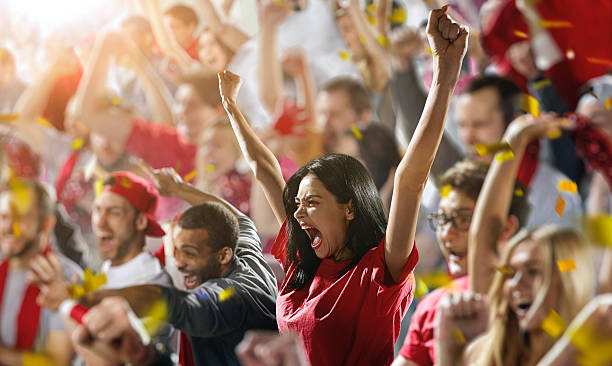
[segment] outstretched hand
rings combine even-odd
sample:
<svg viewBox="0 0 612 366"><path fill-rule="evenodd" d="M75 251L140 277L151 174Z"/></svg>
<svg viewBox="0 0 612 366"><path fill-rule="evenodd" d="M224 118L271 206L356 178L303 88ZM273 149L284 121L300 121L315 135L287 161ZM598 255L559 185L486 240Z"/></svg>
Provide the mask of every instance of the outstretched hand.
<svg viewBox="0 0 612 366"><path fill-rule="evenodd" d="M220 94L222 99L224 103L228 101L235 102L242 83L241 77L227 70L218 73Z"/></svg>
<svg viewBox="0 0 612 366"><path fill-rule="evenodd" d="M467 42L469 31L467 27L460 25L451 19L447 12L448 4L440 9L435 9L430 12L429 19L426 31L430 47L434 54L445 67L452 66L456 69L458 75L462 60L467 50Z"/></svg>

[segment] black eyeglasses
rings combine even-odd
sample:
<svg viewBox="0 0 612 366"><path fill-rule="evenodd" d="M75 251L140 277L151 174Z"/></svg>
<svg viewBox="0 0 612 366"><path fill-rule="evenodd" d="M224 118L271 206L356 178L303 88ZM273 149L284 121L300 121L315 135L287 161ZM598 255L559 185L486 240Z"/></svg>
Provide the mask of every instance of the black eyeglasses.
<svg viewBox="0 0 612 366"><path fill-rule="evenodd" d="M436 231L439 226L443 226L450 222L451 222L453 227L457 230L465 232L469 230L472 218L472 211L468 209L459 210L449 215L447 215L440 213L433 213L428 215L428 219L430 226L433 231Z"/></svg>

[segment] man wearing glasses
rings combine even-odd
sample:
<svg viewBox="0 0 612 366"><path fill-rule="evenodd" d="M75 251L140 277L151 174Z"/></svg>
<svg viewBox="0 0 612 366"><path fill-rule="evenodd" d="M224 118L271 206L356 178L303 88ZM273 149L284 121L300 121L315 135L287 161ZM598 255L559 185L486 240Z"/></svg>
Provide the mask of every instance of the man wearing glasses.
<svg viewBox="0 0 612 366"><path fill-rule="evenodd" d="M411 320L409 331L399 355L391 366L422 366L435 364L434 351L434 332L437 304L449 291L468 291L467 263L468 233L476 202L488 170L488 164L467 159L458 162L441 176L438 180L437 185L440 189L441 197L437 212L428 215L430 226L435 233L442 252L447 263L448 272L453 279L452 284L434 291L421 299ZM503 234L500 245L525 224L528 212L527 192L517 184L510 209L510 216L515 216L519 227Z"/></svg>

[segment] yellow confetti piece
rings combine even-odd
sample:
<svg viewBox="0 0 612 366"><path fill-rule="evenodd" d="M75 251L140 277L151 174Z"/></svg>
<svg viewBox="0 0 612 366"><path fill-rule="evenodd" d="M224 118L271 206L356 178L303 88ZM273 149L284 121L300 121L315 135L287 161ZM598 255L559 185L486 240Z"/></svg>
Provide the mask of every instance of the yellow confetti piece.
<svg viewBox="0 0 612 366"><path fill-rule="evenodd" d="M15 121L19 119L21 115L17 114L0 114L0 123L5 123Z"/></svg>
<svg viewBox="0 0 612 366"><path fill-rule="evenodd" d="M215 165L211 164L207 164L205 168L206 172L211 173L215 172L216 170L216 169Z"/></svg>
<svg viewBox="0 0 612 366"><path fill-rule="evenodd" d="M440 196L443 197L447 197L450 193L453 187L450 184L446 184L440 188Z"/></svg>
<svg viewBox="0 0 612 366"><path fill-rule="evenodd" d="M384 47L387 47L389 43L387 37L386 38L383 34L379 34L377 40L380 45Z"/></svg>
<svg viewBox="0 0 612 366"><path fill-rule="evenodd" d="M549 313L542 323L541 328L550 336L555 339L559 337L563 332L566 326L564 319L560 317L558 313L551 309Z"/></svg>
<svg viewBox="0 0 612 366"><path fill-rule="evenodd" d="M562 134L562 131L556 127L548 132L547 137L552 140L560 138Z"/></svg>
<svg viewBox="0 0 612 366"><path fill-rule="evenodd" d="M181 165L181 162L179 161L177 161L174 167L175 172L177 172L178 173L180 169Z"/></svg>
<svg viewBox="0 0 612 366"><path fill-rule="evenodd" d="M111 103L113 106L117 106L119 105L121 101L119 97L118 96L114 96L111 101Z"/></svg>
<svg viewBox="0 0 612 366"><path fill-rule="evenodd" d="M452 278L445 272L432 272L430 273L425 273L418 276L418 278L424 282L430 288L435 288L447 286L452 283Z"/></svg>
<svg viewBox="0 0 612 366"><path fill-rule="evenodd" d="M235 294L235 289L232 287L229 288L225 289L219 294L219 297L220 301L224 301L228 299Z"/></svg>
<svg viewBox="0 0 612 366"><path fill-rule="evenodd" d="M353 133L358 140L362 140L363 137L361 131L357 128L355 124L351 124L351 129Z"/></svg>
<svg viewBox="0 0 612 366"><path fill-rule="evenodd" d="M559 191L564 191L576 194L577 192L577 184L570 180L564 179L559 182L559 183L557 187Z"/></svg>
<svg viewBox="0 0 612 366"><path fill-rule="evenodd" d="M49 128L53 128L53 125L45 118L41 116L40 116L38 117L37 118L37 123L42 126Z"/></svg>
<svg viewBox="0 0 612 366"><path fill-rule="evenodd" d="M71 286L70 291L72 298L77 298L89 293L95 291L107 283L107 278L105 273L95 274L88 268L86 268L83 273L82 284L75 284Z"/></svg>
<svg viewBox="0 0 612 366"><path fill-rule="evenodd" d="M566 52L566 58L571 60L575 59L575 51L572 49L568 49Z"/></svg>
<svg viewBox="0 0 612 366"><path fill-rule="evenodd" d="M456 327L452 329L452 331L453 337L456 343L460 345L465 345L467 342L465 337L462 332L459 328Z"/></svg>
<svg viewBox="0 0 612 366"><path fill-rule="evenodd" d="M132 182L126 177L121 177L120 183L123 187L127 188L131 188L132 186Z"/></svg>
<svg viewBox="0 0 612 366"><path fill-rule="evenodd" d="M82 149L83 145L84 145L84 141L82 139L78 138L74 140L73 140L71 145L73 150L78 150Z"/></svg>
<svg viewBox="0 0 612 366"><path fill-rule="evenodd" d="M540 20L540 25L544 28L566 28L573 27L572 23L568 21L558 20Z"/></svg>
<svg viewBox="0 0 612 366"><path fill-rule="evenodd" d="M576 265L574 260L570 258L571 259L561 260L557 262L559 270L562 272L568 272L576 269Z"/></svg>
<svg viewBox="0 0 612 366"><path fill-rule="evenodd" d="M22 353L22 362L23 366L53 366L54 364L49 357L43 354L28 351Z"/></svg>
<svg viewBox="0 0 612 366"><path fill-rule="evenodd" d="M101 180L96 180L95 185L95 193L97 199L101 194L103 189L103 181Z"/></svg>
<svg viewBox="0 0 612 366"><path fill-rule="evenodd" d="M552 85L551 81L548 79L543 79L545 80L541 80L534 83L533 86L535 89L539 89L546 86Z"/></svg>
<svg viewBox="0 0 612 366"><path fill-rule="evenodd" d="M505 275L514 275L515 273L516 272L512 269L506 266L497 266L496 265L495 270Z"/></svg>
<svg viewBox="0 0 612 366"><path fill-rule="evenodd" d="M407 18L407 12L405 9L399 8L395 8L397 9L394 9L391 15L389 15L388 19L391 23L396 24L402 24L406 22Z"/></svg>
<svg viewBox="0 0 612 366"><path fill-rule="evenodd" d="M487 143L475 143L474 146L476 149L478 154L481 156L493 155L499 152L506 151L512 151L512 149L508 142L502 141L501 142Z"/></svg>
<svg viewBox="0 0 612 366"><path fill-rule="evenodd" d="M143 325L149 335L156 335L159 331L162 326L166 323L168 312L168 307L166 301L162 300L157 300L152 306L147 313L142 319Z"/></svg>
<svg viewBox="0 0 612 366"><path fill-rule="evenodd" d="M277 5L284 7L286 6L285 2L282 0L273 0L273 2Z"/></svg>
<svg viewBox="0 0 612 366"><path fill-rule="evenodd" d="M425 45L425 52L428 54L433 56L434 54L431 48L427 45Z"/></svg>
<svg viewBox="0 0 612 366"><path fill-rule="evenodd" d="M195 178L197 174L197 172L198 171L194 170L192 171L183 177L183 180L186 182L188 182Z"/></svg>
<svg viewBox="0 0 612 366"><path fill-rule="evenodd" d="M428 293L429 293L429 289L427 285L423 280L419 279L416 280L416 284L415 295L414 293L415 298L419 299Z"/></svg>
<svg viewBox="0 0 612 366"><path fill-rule="evenodd" d="M4 58L5 54L6 53L2 50L0 50L0 60L2 60Z"/></svg>
<svg viewBox="0 0 612 366"><path fill-rule="evenodd" d="M12 201L19 216L23 215L28 212L32 204L33 200L33 190L22 178L14 177L9 180L9 185L13 200Z"/></svg>
<svg viewBox="0 0 612 366"><path fill-rule="evenodd" d="M495 160L501 163L509 160L514 159L515 156L512 150L508 150L506 151L501 151L495 154Z"/></svg>
<svg viewBox="0 0 612 366"><path fill-rule="evenodd" d="M13 236L14 234L15 238L21 238L22 235L21 232L19 220L15 220L12 224Z"/></svg>
<svg viewBox="0 0 612 366"><path fill-rule="evenodd" d="M611 110L610 109L612 106L612 97L611 97L605 100L605 106L607 110Z"/></svg>
<svg viewBox="0 0 612 366"><path fill-rule="evenodd" d="M581 220L581 225L585 235L591 243L599 245L612 246L612 216L604 215L593 215L585 217Z"/></svg>
<svg viewBox="0 0 612 366"><path fill-rule="evenodd" d="M524 191L520 188L516 188L514 191L514 195L518 197L523 197L524 195Z"/></svg>
<svg viewBox="0 0 612 366"><path fill-rule="evenodd" d="M517 37L525 39L529 38L528 34L525 33L521 31L517 30L515 30L514 33Z"/></svg>
<svg viewBox="0 0 612 366"><path fill-rule="evenodd" d="M532 96L527 94L523 94L520 104L520 109L532 115L537 118L538 118L539 114L539 104L537 100L533 97Z"/></svg>
<svg viewBox="0 0 612 366"><path fill-rule="evenodd" d="M372 13L374 13L376 10L376 4L372 3L373 4L368 4L366 7L366 11Z"/></svg>
<svg viewBox="0 0 612 366"><path fill-rule="evenodd" d="M608 65L612 65L612 61L610 60L603 59L597 58L587 57L587 61L591 63L597 64Z"/></svg>
<svg viewBox="0 0 612 366"><path fill-rule="evenodd" d="M366 43L366 37L364 35L360 34L359 33L358 37L361 43Z"/></svg>
<svg viewBox="0 0 612 366"><path fill-rule="evenodd" d="M566 205L564 200L559 194L555 205L555 210L559 217L563 217L564 210Z"/></svg>
<svg viewBox="0 0 612 366"><path fill-rule="evenodd" d="M369 23L375 26L377 22L375 17L369 14L368 15L367 13L366 18L368 22Z"/></svg>
<svg viewBox="0 0 612 366"><path fill-rule="evenodd" d="M338 52L339 56L343 61L348 62L349 62L351 58L351 54L347 51L341 50L339 51Z"/></svg>

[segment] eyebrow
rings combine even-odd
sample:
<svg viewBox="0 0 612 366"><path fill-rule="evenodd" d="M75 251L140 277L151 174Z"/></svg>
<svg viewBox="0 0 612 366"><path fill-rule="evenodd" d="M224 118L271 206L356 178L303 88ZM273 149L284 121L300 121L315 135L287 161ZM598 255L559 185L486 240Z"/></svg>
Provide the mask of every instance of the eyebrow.
<svg viewBox="0 0 612 366"><path fill-rule="evenodd" d="M182 249L190 248L196 250L197 252L201 252L201 250L198 246L191 244L185 244L179 249L183 250Z"/></svg>
<svg viewBox="0 0 612 366"><path fill-rule="evenodd" d="M322 198L322 196L315 194L310 194L312 195L308 195L302 199L306 200L312 198ZM296 196L295 199L296 200L300 200L300 198Z"/></svg>

